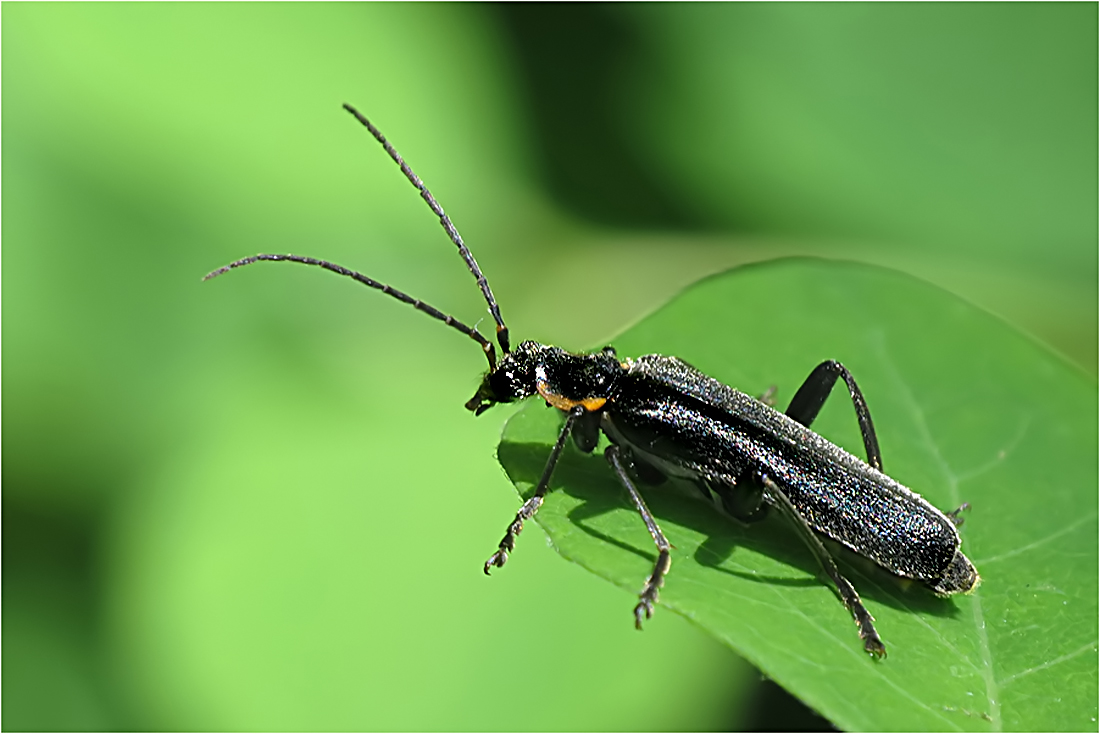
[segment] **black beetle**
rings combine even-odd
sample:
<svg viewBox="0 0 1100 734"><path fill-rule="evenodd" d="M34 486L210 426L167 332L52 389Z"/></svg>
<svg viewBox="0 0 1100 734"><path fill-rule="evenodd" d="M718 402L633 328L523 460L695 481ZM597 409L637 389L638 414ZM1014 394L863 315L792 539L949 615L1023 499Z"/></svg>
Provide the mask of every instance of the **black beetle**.
<svg viewBox="0 0 1100 734"><path fill-rule="evenodd" d="M508 331L487 281L454 225L422 182L380 132L357 109L344 105L378 140L435 213L477 281L496 325L496 338L501 354L481 332L417 299L359 273L322 260L294 255L263 254L238 260L208 274L204 280L258 261L287 261L317 266L349 277L403 301L465 334L482 346L490 369L466 408L478 415L494 405L538 396L566 417L533 495L525 501L483 571L504 565L524 524L540 507L568 436L583 453L594 452L601 432L611 442L604 454L636 506L657 547L659 556L634 609L636 627L651 616L669 567L671 547L636 487L635 479L654 484L671 476L692 481L702 493L735 518L749 523L773 507L792 523L834 584L858 626L866 652L881 658L886 650L855 588L840 572L818 534L839 543L898 576L923 582L939 595L971 592L980 581L976 568L959 549L958 514L964 507L945 514L883 472L879 447L866 401L849 371L837 361L824 361L811 372L783 414L772 407L769 397L754 398L709 377L673 356L651 355L622 360L611 346L592 354L576 354L528 340L511 349ZM845 382L853 402L867 455L866 463L809 429L838 378Z"/></svg>

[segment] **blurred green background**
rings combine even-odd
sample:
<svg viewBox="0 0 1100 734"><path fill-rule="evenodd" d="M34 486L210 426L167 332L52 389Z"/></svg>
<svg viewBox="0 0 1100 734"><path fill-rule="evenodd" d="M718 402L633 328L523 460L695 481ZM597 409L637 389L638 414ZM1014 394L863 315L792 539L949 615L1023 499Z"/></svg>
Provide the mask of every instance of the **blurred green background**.
<svg viewBox="0 0 1100 734"><path fill-rule="evenodd" d="M1097 370L1097 8L1096 4L527 6L336 4L13 4L3 4L3 725L4 729L666 729L781 728L822 724L784 702L734 655L673 614L659 614L641 636L629 624L633 598L558 558L530 528L509 565L487 580L480 571L518 503L493 454L506 408L473 419L463 408L485 365L476 347L406 307L323 272L265 264L201 285L200 276L227 261L261 251L300 252L354 267L472 322L485 305L432 215L370 136L339 107L350 101L382 128L447 208L488 274L514 335L577 349L597 346L697 278L737 264L796 253L855 259L905 270L961 294L1049 344L1094 376Z"/></svg>

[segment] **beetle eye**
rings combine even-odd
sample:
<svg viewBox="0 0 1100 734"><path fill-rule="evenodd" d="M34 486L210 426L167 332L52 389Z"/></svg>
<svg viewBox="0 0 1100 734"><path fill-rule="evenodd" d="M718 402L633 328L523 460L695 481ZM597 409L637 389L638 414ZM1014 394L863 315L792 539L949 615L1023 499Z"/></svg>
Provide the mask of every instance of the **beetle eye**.
<svg viewBox="0 0 1100 734"><path fill-rule="evenodd" d="M523 388L523 381L513 368L499 369L488 376L486 382L494 398L499 402L511 402L526 397L528 393Z"/></svg>

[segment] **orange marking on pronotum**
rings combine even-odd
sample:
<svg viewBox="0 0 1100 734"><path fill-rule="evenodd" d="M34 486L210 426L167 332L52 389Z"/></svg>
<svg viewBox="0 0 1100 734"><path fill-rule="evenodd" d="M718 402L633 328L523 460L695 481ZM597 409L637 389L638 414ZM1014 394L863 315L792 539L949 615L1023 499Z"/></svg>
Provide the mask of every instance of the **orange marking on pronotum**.
<svg viewBox="0 0 1100 734"><path fill-rule="evenodd" d="M563 411L567 412L577 405L581 405L588 411L596 411L603 407L607 400L605 397L591 397L578 400L574 400L555 393L551 392L549 385L543 381L538 381L537 386L538 392L548 404Z"/></svg>

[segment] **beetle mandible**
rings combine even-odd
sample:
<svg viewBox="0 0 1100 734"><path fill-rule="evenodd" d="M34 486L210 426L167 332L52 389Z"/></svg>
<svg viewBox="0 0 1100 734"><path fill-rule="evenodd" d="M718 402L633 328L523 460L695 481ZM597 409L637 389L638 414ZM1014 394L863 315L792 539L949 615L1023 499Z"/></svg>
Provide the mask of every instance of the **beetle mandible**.
<svg viewBox="0 0 1100 734"><path fill-rule="evenodd" d="M678 358L652 354L633 359L619 357L611 346L592 354L576 354L528 340L512 347L498 304L481 269L441 205L379 130L355 108L345 103L344 108L372 133L433 211L476 279L496 326L496 345L470 326L401 291L331 262L291 254L262 254L237 260L206 275L204 280L259 261L287 261L316 266L346 276L408 304L475 340L484 352L490 368L466 408L478 416L496 404L516 402L537 395L565 417L533 495L524 502L483 571L504 566L525 523L537 514L568 438L584 453L594 452L601 433L611 442L604 455L627 492L656 544L658 557L633 609L637 628L652 615L671 562L671 546L637 488L637 481L657 482L671 476L694 482L701 493L739 521L754 521L772 507L790 522L828 575L859 629L865 650L875 657L885 656L885 647L855 588L841 573L819 535L835 541L898 576L919 581L941 596L972 591L981 580L974 566L959 549L958 515L967 505L945 514L883 472L881 453L867 404L850 371L832 359L815 367L783 413L773 408L767 397L755 398L710 378ZM867 457L864 462L809 429L837 380L844 381L854 405Z"/></svg>

